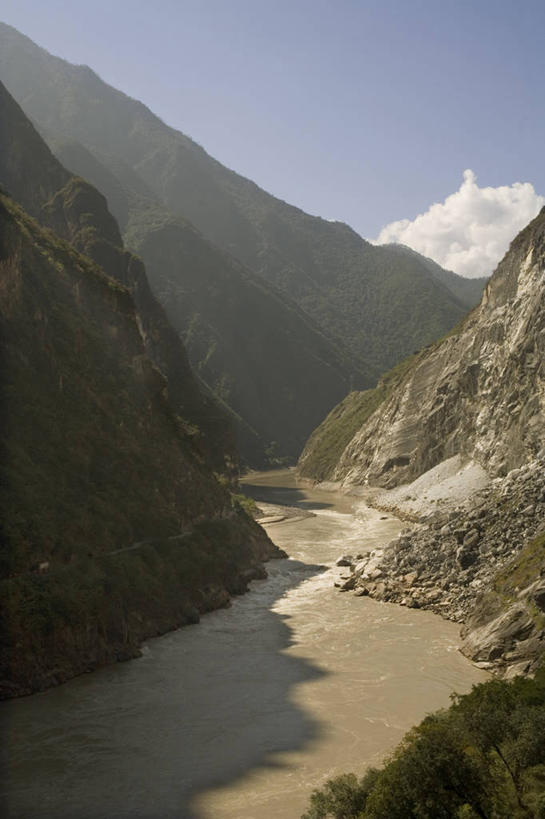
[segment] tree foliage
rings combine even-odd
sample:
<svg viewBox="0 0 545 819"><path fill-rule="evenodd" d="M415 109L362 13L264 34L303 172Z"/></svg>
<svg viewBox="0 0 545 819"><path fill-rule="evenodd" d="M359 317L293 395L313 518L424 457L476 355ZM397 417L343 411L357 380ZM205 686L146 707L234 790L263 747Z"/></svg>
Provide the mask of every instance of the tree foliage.
<svg viewBox="0 0 545 819"><path fill-rule="evenodd" d="M545 816L545 668L534 679L517 678L510 682L495 679L475 687L465 696L453 695L452 707L429 716L408 734L381 770L370 769L360 781L354 774L345 774L327 782L323 789L314 791L311 797L309 810L302 819L350 819L358 817L377 819L448 819L453 816L459 819L507 819L527 817L533 819Z"/></svg>

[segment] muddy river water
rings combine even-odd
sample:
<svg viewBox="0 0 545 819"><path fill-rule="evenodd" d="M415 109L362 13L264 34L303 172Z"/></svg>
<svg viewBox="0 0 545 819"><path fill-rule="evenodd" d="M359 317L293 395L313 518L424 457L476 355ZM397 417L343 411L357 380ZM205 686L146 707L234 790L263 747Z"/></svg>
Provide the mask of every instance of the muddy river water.
<svg viewBox="0 0 545 819"><path fill-rule="evenodd" d="M306 807L310 791L335 774L377 764L395 746L406 730L430 711L448 705L451 691L463 692L486 677L458 653L458 627L434 615L339 593L332 585L344 570L332 567L339 554L364 552L395 537L403 524L363 505L361 500L299 487L292 470L249 475L244 491L265 503L295 506L314 514L267 525L271 537L291 558L268 563L269 579L252 583L251 592L234 600L232 607L203 616L201 623L148 642L140 659L83 676L53 690L2 704L0 717L3 745L2 816L48 819L112 819L134 817L153 819L296 819Z"/></svg>

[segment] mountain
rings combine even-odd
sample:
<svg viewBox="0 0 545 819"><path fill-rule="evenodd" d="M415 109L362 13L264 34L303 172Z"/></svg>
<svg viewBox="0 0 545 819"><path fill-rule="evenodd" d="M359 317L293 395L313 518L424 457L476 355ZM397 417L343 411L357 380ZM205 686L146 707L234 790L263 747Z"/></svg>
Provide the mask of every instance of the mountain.
<svg viewBox="0 0 545 819"><path fill-rule="evenodd" d="M75 66L52 56L7 25L0 26L0 70L7 86L41 130L79 143L111 168L121 166L153 194L172 212L190 221L207 239L296 302L330 338L335 339L375 373L383 371L414 350L423 347L450 329L467 312L464 304L430 270L426 260L384 247L373 246L344 224L313 217L261 190L258 186L221 165L191 139L168 126L143 105L107 85L86 66Z"/></svg>
<svg viewBox="0 0 545 819"><path fill-rule="evenodd" d="M242 265L205 241L195 228L161 210L146 210L131 214L126 234L131 246L145 262L152 288L165 307L172 324L179 332L196 372L245 424L240 430L241 451L251 463L259 463L257 447L245 432L245 427L256 431L269 459L285 456L294 458L300 453L308 433L335 401L344 397L354 380L362 385L371 381L340 347L329 340L303 311L264 282L249 275Z"/></svg>
<svg viewBox="0 0 545 819"><path fill-rule="evenodd" d="M328 416L311 437L299 461L299 474L317 480L327 479L362 487L379 508L390 509L420 523L382 551L355 563L345 588L383 600L432 610L464 625L462 650L475 661L509 675L534 672L545 660L545 294L545 209L518 235L488 283L479 306L449 336L405 362L383 378L375 390L352 394ZM385 487L388 491L377 492L370 487Z"/></svg>
<svg viewBox="0 0 545 819"><path fill-rule="evenodd" d="M332 479L390 487L410 481L442 461L457 454L476 461L494 476L504 475L537 455L543 445L545 425L545 343L543 327L545 313L543 271L545 240L545 209L518 235L487 285L481 303L450 336L420 353L384 397L379 410L372 414L351 438L331 472ZM301 459L301 468L306 475L305 463L310 454L308 450Z"/></svg>
<svg viewBox="0 0 545 819"><path fill-rule="evenodd" d="M124 230L126 244L142 257L146 265L150 284L165 308L171 323L183 340L195 373L230 413L237 432L237 445L244 461L254 466L263 466L281 459L296 460L309 433L324 415L355 385L360 387L374 383L375 373L355 362L342 345L329 339L296 304L257 276L252 276L238 261L207 241L186 220L167 210L144 182L121 160L104 160L76 141L56 138L48 133L50 143L62 163L77 175L90 181L105 194L110 207Z"/></svg>
<svg viewBox="0 0 545 819"><path fill-rule="evenodd" d="M185 419L195 427L202 448L214 467L222 472L235 468L238 457L230 418L211 396L204 394L191 372L184 348L150 289L141 260L124 249L118 226L108 209L106 201L98 191L82 179L74 177L58 162L15 101L0 82L0 184L32 215L102 267L106 273L130 289L137 307L147 354L168 378L169 399Z"/></svg>
<svg viewBox="0 0 545 819"><path fill-rule="evenodd" d="M478 304L482 296L488 277L467 278L445 269L430 258L423 256L405 245L394 243L384 245L391 250L406 256L416 257L420 262L426 265L431 275L447 287L460 302L469 310Z"/></svg>
<svg viewBox="0 0 545 819"><path fill-rule="evenodd" d="M228 603L230 593L242 592L250 578L263 575L261 561L279 553L258 526L245 514L211 469L219 464L228 469L232 453L228 422L212 400L200 392L177 336L149 290L142 263L122 248L117 226L100 193L63 169L5 89L0 85L0 183L19 199L19 204L3 189L0 195L0 329L2 356L0 395L2 410L0 477L0 617L3 639L0 654L0 696L12 696L46 688L104 663L138 655L141 640L198 619L199 613Z"/></svg>
<svg viewBox="0 0 545 819"><path fill-rule="evenodd" d="M126 242L145 262L150 284L184 343L195 372L223 404L231 409L237 426L238 445L245 461L255 466L265 465L279 458L296 459L309 432L334 403L342 398L354 383L361 385L373 383L373 374L354 362L343 348L326 337L308 316L293 302L258 277L252 275L238 262L204 239L193 226L161 205L155 197L136 183L123 167L108 168L79 143L52 141L56 154L71 170L100 186L124 222Z"/></svg>

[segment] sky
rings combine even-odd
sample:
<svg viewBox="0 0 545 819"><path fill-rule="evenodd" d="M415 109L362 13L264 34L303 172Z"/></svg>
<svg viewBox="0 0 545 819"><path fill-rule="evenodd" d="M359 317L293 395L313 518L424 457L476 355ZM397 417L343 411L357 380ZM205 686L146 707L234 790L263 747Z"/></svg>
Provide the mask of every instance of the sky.
<svg viewBox="0 0 545 819"><path fill-rule="evenodd" d="M345 221L366 238L411 243L415 247L468 276L488 272L515 233L522 216L519 183L524 183L524 225L545 201L545 113L543 82L545 71L545 3L541 0L209 0L47 0L0 0L0 17L54 54L94 69L105 81L145 103L166 122L188 134L213 156L277 196L323 218ZM490 217L492 199L496 205L496 235L482 220ZM455 230L447 219L458 217L464 204L464 229ZM485 236L489 249L478 255L475 242ZM436 224L442 239L430 240Z"/></svg>

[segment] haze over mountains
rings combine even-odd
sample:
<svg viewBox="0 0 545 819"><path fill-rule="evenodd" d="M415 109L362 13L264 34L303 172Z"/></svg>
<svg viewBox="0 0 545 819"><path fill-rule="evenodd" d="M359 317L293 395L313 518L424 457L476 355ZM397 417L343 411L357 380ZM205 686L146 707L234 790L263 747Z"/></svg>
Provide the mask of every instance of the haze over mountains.
<svg viewBox="0 0 545 819"><path fill-rule="evenodd" d="M198 619L199 612L225 604L230 592L243 590L250 576L262 573L259 561L277 552L265 535L232 499L225 483L238 465L229 416L196 382L180 341L148 287L143 263L122 247L119 231L102 195L87 182L72 175L60 165L5 88L0 83L0 178L19 203L2 191L0 207L2 367L0 389L3 414L0 506L2 561L2 613L1 696L9 696L47 687L105 662L136 655L141 639Z"/></svg>
<svg viewBox="0 0 545 819"><path fill-rule="evenodd" d="M446 273L441 277L423 256L369 244L347 226L312 217L260 190L255 184L222 166L189 138L164 124L140 103L109 87L87 67L74 66L49 54L3 23L0 27L0 72L5 83L69 169L88 179L104 193L129 246L144 258L152 287L186 345L194 370L237 418L239 445L247 462L258 464L275 457L296 457L312 428L350 389L371 386L382 371L450 329L476 301L479 284Z"/></svg>
<svg viewBox="0 0 545 819"><path fill-rule="evenodd" d="M224 690L224 667L234 664L238 690L245 670L233 648L243 646L251 658L249 680L266 728L254 725L231 753L245 773L253 766L247 749L257 742L261 761L278 762L279 747L267 733L282 711L296 750L329 739L317 722L309 735L292 724L299 705L290 690L315 676L334 679L332 690L352 729L355 696L340 696L350 651L362 709L372 705L373 690L384 694L382 662L361 676L361 640L370 643L356 600L344 599L338 655L312 674L313 648L336 619L318 602L339 591L433 612L464 626L462 651L482 669L508 677L537 674L535 680L491 681L412 731L382 771L370 770L363 780L345 776L314 794L308 819L342 816L463 816L544 817L545 745L545 208L517 235L489 281L464 279L402 244L372 245L344 224L314 217L272 196L212 158L190 138L166 125L141 103L108 86L90 69L52 56L7 25L0 28L0 126L0 403L3 423L0 429L0 698L31 694L111 662L139 656L141 641L199 620L200 614L225 606L253 580L267 578L264 561L285 557L260 526L282 524L293 547L293 524L309 524L296 560L278 562L245 615L211 618L224 651L219 660L203 627L205 664L178 644L181 664L190 663L199 697L196 718L205 726L203 758L215 786L228 783L214 761L224 754L221 716L209 734L210 708L202 682L208 672L217 673L232 727L239 734L240 720ZM180 799L179 707L192 711L183 678L151 656L149 666L177 689L158 724L175 723L169 763L155 778L161 803L164 786ZM109 739L69 738L51 718L64 748L82 747L71 782L79 789L82 760L106 759L104 797L111 799ZM241 468L295 463L298 469L261 475L264 509L237 492ZM270 636L274 670L288 684L279 707L261 679ZM148 740L141 715L129 705L125 724L111 706L105 710L106 731L128 725ZM302 495L300 478L325 484L298 502L298 513L277 505ZM140 774L132 772L122 787L131 791L126 812L142 798ZM395 670L414 657L413 638L403 629L404 661L394 665L393 686L403 682ZM147 758L139 736L126 759L126 733L121 731L124 763ZM399 629L379 615L373 645ZM41 784L49 794L57 761L46 758ZM535 214L536 193L516 185L500 195L524 194ZM193 797L199 778L189 766L182 776ZM149 702L134 664L136 701ZM149 752L164 744L164 729L153 729ZM349 541L355 552L337 559L331 552ZM343 489L342 506L319 492ZM466 171L465 193L477 194L475 179ZM418 690L432 676L418 664ZM26 778L30 756L15 760ZM257 608L271 624L256 627ZM248 689L242 687L243 716L247 716ZM219 755L207 754L219 735ZM457 253L446 229L442 242ZM305 652L282 650L300 643ZM65 798L61 779L57 805Z"/></svg>

